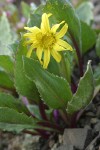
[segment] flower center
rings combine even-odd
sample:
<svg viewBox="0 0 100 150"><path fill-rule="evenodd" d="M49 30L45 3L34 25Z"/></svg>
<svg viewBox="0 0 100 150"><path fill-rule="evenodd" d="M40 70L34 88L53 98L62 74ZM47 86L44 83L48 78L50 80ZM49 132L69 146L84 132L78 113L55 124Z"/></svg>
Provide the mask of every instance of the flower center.
<svg viewBox="0 0 100 150"><path fill-rule="evenodd" d="M48 48L52 48L54 44L56 41L55 37L52 33L48 33L44 34L40 33L39 34L38 33L36 37L39 43L43 48L47 49Z"/></svg>

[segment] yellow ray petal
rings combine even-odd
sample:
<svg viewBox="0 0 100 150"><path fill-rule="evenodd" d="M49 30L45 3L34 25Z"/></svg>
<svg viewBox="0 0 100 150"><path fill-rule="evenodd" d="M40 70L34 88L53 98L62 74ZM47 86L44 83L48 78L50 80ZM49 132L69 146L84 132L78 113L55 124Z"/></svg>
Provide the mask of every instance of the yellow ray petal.
<svg viewBox="0 0 100 150"><path fill-rule="evenodd" d="M36 35L35 35L32 33L27 33L23 35L23 37L28 39L31 40L35 41L36 39Z"/></svg>
<svg viewBox="0 0 100 150"><path fill-rule="evenodd" d="M22 36L27 37L32 36L32 33L26 33Z"/></svg>
<svg viewBox="0 0 100 150"><path fill-rule="evenodd" d="M65 34L67 32L68 26L66 23L62 28L56 35L57 38L62 38Z"/></svg>
<svg viewBox="0 0 100 150"><path fill-rule="evenodd" d="M38 27L34 26L35 27L24 27L24 29L30 31L30 32L34 32L35 35L36 33L41 31L40 30Z"/></svg>
<svg viewBox="0 0 100 150"><path fill-rule="evenodd" d="M66 42L60 39L57 41L57 44L63 47L67 50L71 50L72 51L73 50L71 46L72 45L70 45Z"/></svg>
<svg viewBox="0 0 100 150"><path fill-rule="evenodd" d="M47 14L47 16L49 17L53 14L51 13Z"/></svg>
<svg viewBox="0 0 100 150"><path fill-rule="evenodd" d="M57 51L62 51L67 50L65 48L57 44L56 43L53 47L54 50Z"/></svg>
<svg viewBox="0 0 100 150"><path fill-rule="evenodd" d="M29 58L31 56L32 52L33 49L38 47L38 44L37 43L33 43L30 47L30 49L28 51L26 56Z"/></svg>
<svg viewBox="0 0 100 150"><path fill-rule="evenodd" d="M55 33L60 26L60 25L64 23L65 21L60 22L62 23L56 24L51 28L51 32Z"/></svg>
<svg viewBox="0 0 100 150"><path fill-rule="evenodd" d="M33 42L33 40L28 40L23 42L24 46L29 45L27 44L32 44Z"/></svg>
<svg viewBox="0 0 100 150"><path fill-rule="evenodd" d="M43 49L40 47L38 47L36 51L36 54L41 64L42 64L42 61L41 61Z"/></svg>
<svg viewBox="0 0 100 150"><path fill-rule="evenodd" d="M50 28L48 16L45 12L42 16L42 20L41 27L42 32L49 32L50 30Z"/></svg>
<svg viewBox="0 0 100 150"><path fill-rule="evenodd" d="M51 52L51 54L57 62L60 62L61 60L61 56L58 52L53 49Z"/></svg>
<svg viewBox="0 0 100 150"><path fill-rule="evenodd" d="M26 45L30 45L34 48L38 47L38 44L36 40L30 39L31 40L24 41L23 44Z"/></svg>
<svg viewBox="0 0 100 150"><path fill-rule="evenodd" d="M44 51L44 61L43 68L46 69L50 61L50 51L51 50L47 49Z"/></svg>

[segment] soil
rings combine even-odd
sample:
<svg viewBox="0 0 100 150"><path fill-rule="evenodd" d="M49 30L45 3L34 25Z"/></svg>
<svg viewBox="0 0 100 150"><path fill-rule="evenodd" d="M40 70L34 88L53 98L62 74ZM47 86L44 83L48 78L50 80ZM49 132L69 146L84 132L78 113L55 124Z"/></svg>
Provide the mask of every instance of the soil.
<svg viewBox="0 0 100 150"><path fill-rule="evenodd" d="M15 135L11 133L1 132L0 133L0 150L40 150L41 145L40 144L39 139L40 137L38 136L34 137L36 136L32 136L28 134L21 135L23 134L16 135L15 133Z"/></svg>

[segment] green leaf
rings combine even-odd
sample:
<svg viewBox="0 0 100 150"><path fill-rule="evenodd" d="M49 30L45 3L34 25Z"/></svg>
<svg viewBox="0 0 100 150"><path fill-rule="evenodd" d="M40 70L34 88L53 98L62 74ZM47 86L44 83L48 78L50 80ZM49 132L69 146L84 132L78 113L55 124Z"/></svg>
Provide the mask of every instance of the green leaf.
<svg viewBox="0 0 100 150"><path fill-rule="evenodd" d="M93 6L92 2L86 1L87 2L83 2L77 7L76 11L80 19L81 20L89 25L90 25L93 20Z"/></svg>
<svg viewBox="0 0 100 150"><path fill-rule="evenodd" d="M12 39L11 34L10 25L7 18L5 13L3 13L2 17L1 15L0 24L0 42L6 45L9 45L7 44L12 43Z"/></svg>
<svg viewBox="0 0 100 150"><path fill-rule="evenodd" d="M73 113L80 110L82 108L86 107L92 99L94 92L94 88L93 75L90 62L89 60L87 67L87 69L84 75L80 80L77 91L76 92L73 96L71 101L69 102L68 103L67 109L68 113L72 114Z"/></svg>
<svg viewBox="0 0 100 150"><path fill-rule="evenodd" d="M44 4L40 4L34 11L35 14L42 15L43 11L45 5Z"/></svg>
<svg viewBox="0 0 100 150"><path fill-rule="evenodd" d="M96 28L94 29L97 34L97 36L100 32L100 28Z"/></svg>
<svg viewBox="0 0 100 150"><path fill-rule="evenodd" d="M39 99L39 94L37 89L33 81L29 80L25 75L25 74L23 70L23 66L22 55L26 55L27 51L27 48L25 47L23 41L24 43L23 39L20 43L20 44L18 48L18 52L16 58L15 73L15 86L18 93L22 95L27 97L29 100L33 101L38 102L40 98Z"/></svg>
<svg viewBox="0 0 100 150"><path fill-rule="evenodd" d="M95 85L94 98L100 90L100 62L95 68L94 73L94 77Z"/></svg>
<svg viewBox="0 0 100 150"><path fill-rule="evenodd" d="M26 16L27 20L30 14L30 6L26 3L23 1L21 3L22 12L25 18Z"/></svg>
<svg viewBox="0 0 100 150"><path fill-rule="evenodd" d="M27 97L29 100L33 101L38 102L40 98L39 99L39 94L35 85L33 81L32 81L26 77L24 71L23 72L23 67L22 56L17 56L16 60L15 73L15 84L17 92L22 95Z"/></svg>
<svg viewBox="0 0 100 150"><path fill-rule="evenodd" d="M44 5L39 5L36 9L35 7L35 11L33 7L33 10L31 12L27 25L27 26L31 27L36 26L40 28L41 21L41 17L43 12ZM31 7L32 9L32 6Z"/></svg>
<svg viewBox="0 0 100 150"><path fill-rule="evenodd" d="M12 52L13 53L9 48L8 46L4 44L0 41L0 55L7 55L12 56Z"/></svg>
<svg viewBox="0 0 100 150"><path fill-rule="evenodd" d="M36 123L35 119L34 119L30 117L29 117L23 113L20 113L13 109L8 108L4 108L0 107L0 129L8 131L14 131L19 132L24 130L25 129L32 129L36 128Z"/></svg>
<svg viewBox="0 0 100 150"><path fill-rule="evenodd" d="M40 112L38 105L29 105L31 104L27 105L28 110L32 113L30 114L33 114L37 119L42 120Z"/></svg>
<svg viewBox="0 0 100 150"><path fill-rule="evenodd" d="M20 42L14 45L12 45L12 49L13 48L17 48L17 52L16 55L22 56L23 55L27 56L26 55L28 50L26 45L25 47L25 40L22 35ZM15 47L13 47L13 46L14 46Z"/></svg>
<svg viewBox="0 0 100 150"><path fill-rule="evenodd" d="M41 16L38 14L31 14L28 22L28 26L31 27L35 26L40 27L41 20Z"/></svg>
<svg viewBox="0 0 100 150"><path fill-rule="evenodd" d="M59 68L61 76L65 78L66 80L67 78L67 80L70 84L71 80L71 75L73 66L71 64L73 63L74 53L69 51L65 51L67 52L62 53L62 61L60 63Z"/></svg>
<svg viewBox="0 0 100 150"><path fill-rule="evenodd" d="M14 41L14 43L9 45L9 48L12 52L13 50L13 55L14 57L17 52L18 47L19 45L17 40L15 43Z"/></svg>
<svg viewBox="0 0 100 150"><path fill-rule="evenodd" d="M58 77L50 73L43 69L39 63L38 62L38 61L24 57L23 59L24 61L24 67L25 73L30 79L34 81L36 85L41 96L48 106L50 106L50 107L55 109L56 108L66 108L67 104L67 102L71 100L72 96L72 93L68 83L65 79Z"/></svg>
<svg viewBox="0 0 100 150"><path fill-rule="evenodd" d="M64 20L67 24L68 22L68 30L73 41L74 44L75 42L80 50L81 48L81 31L80 22L75 11L70 2L67 1L69 0L65 1L67 0L48 0L46 6L44 8L44 12L50 13L54 14L52 15L55 16L56 19L60 22Z"/></svg>
<svg viewBox="0 0 100 150"><path fill-rule="evenodd" d="M1 70L0 71L0 87L6 88L9 89L13 89L14 88L14 84L11 78L10 77L5 71Z"/></svg>
<svg viewBox="0 0 100 150"><path fill-rule="evenodd" d="M98 38L96 44L96 53L99 58L100 56L100 34L99 32Z"/></svg>
<svg viewBox="0 0 100 150"><path fill-rule="evenodd" d="M82 34L82 51L83 53L87 52L90 48L92 48L96 41L96 34L92 28L85 23L83 22L81 22Z"/></svg>
<svg viewBox="0 0 100 150"><path fill-rule="evenodd" d="M59 65L54 59L52 56L50 59L50 62L48 66L47 71L54 74L55 75L60 76Z"/></svg>
<svg viewBox="0 0 100 150"><path fill-rule="evenodd" d="M100 86L100 63L99 65L95 67L94 73L95 85L96 86Z"/></svg>
<svg viewBox="0 0 100 150"><path fill-rule="evenodd" d="M13 34L11 33L15 32L11 30L10 25L5 13L4 12L0 19L0 55L12 55L13 52L9 50L11 49L8 48L8 45L12 44L16 39L15 37L14 39L15 33Z"/></svg>
<svg viewBox="0 0 100 150"><path fill-rule="evenodd" d="M0 55L0 67L2 67L6 72L10 74L14 74L14 65L13 61L10 56L2 55Z"/></svg>
<svg viewBox="0 0 100 150"><path fill-rule="evenodd" d="M6 107L14 109L18 111L19 112L23 112L27 114L28 114L28 110L27 109L24 105L25 104L21 104L23 103L18 99L16 99L12 96L8 94L2 93L0 93L0 107Z"/></svg>

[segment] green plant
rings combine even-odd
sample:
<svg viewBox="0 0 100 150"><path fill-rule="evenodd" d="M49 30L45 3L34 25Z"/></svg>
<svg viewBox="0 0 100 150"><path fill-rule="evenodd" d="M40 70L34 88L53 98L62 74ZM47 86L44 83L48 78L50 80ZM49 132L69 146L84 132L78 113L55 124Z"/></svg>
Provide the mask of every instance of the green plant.
<svg viewBox="0 0 100 150"><path fill-rule="evenodd" d="M19 42L15 42L12 35L10 26L5 14L2 15L0 21L0 41L1 45L0 50L0 129L8 131L21 132L28 133L34 135L40 135L46 138L50 136L53 132L62 133L65 127L71 127L77 125L73 120L77 121L77 116L80 112L80 110L84 110L91 101L96 95L100 88L100 64L97 64L93 74L90 60L88 60L87 65L87 69L85 69L84 58L96 43L96 48L97 56L100 57L100 36L98 36L97 44L96 42L97 34L91 26L91 22L93 18L90 16L92 13L91 7L85 2L79 5L75 10L69 1L63 0L48 0L46 4L38 7L34 12L30 12L30 17L26 28L24 29L30 30L30 33L25 33L25 31L22 33ZM34 26L40 28L42 14L46 15L50 13L53 15L50 18L50 24L56 24L57 28L63 23L65 23L62 33L64 37L63 46L61 40L59 46L59 53L54 54L51 50L49 54L44 54L44 60L42 53L44 47L40 48L38 52L36 50L37 47L31 38L31 36L33 37L35 33ZM51 41L55 42L51 39L51 32L49 31L50 34L45 44L45 48L49 46L49 50L55 47L51 46ZM90 13L89 12L85 18L86 12L81 8L81 14L79 7L86 7L85 6L89 7ZM27 13L32 10L27 6ZM74 73L76 69L78 74L76 77ZM68 31L66 35L66 29L68 23ZM33 44L30 51L29 51L30 44ZM27 58L27 52L32 52L29 54ZM29 41L26 41L25 34ZM39 35L38 38L44 38ZM63 122L63 125L60 125L60 122ZM75 77L78 79L76 83ZM66 51L66 49L70 50L72 51ZM61 22L61 24L57 24L57 23ZM2 31L4 32L2 37ZM64 42L65 41L69 43Z"/></svg>

